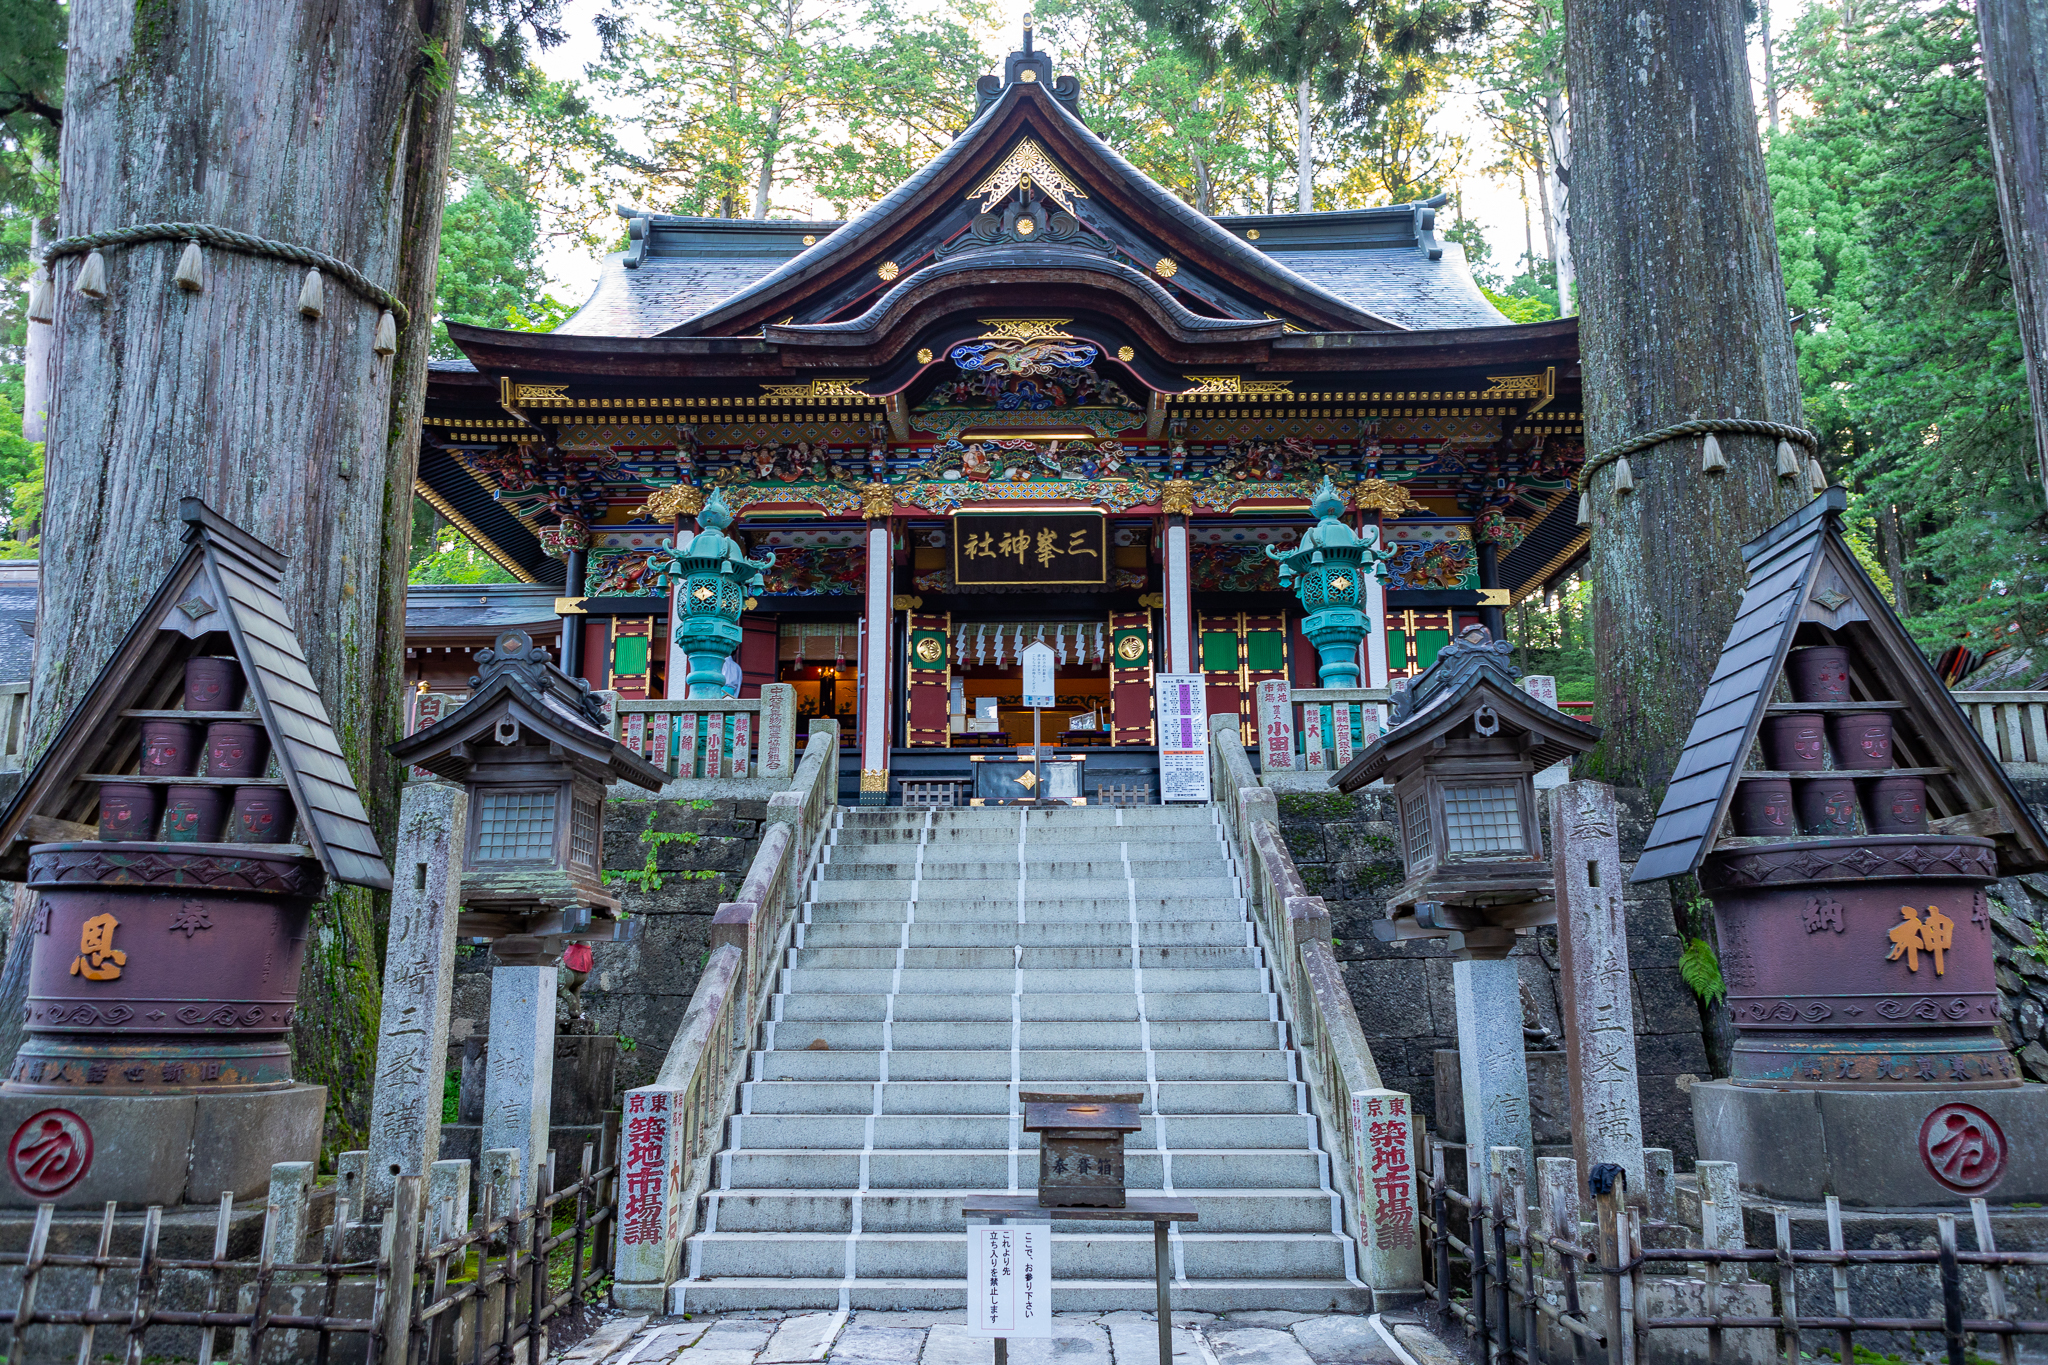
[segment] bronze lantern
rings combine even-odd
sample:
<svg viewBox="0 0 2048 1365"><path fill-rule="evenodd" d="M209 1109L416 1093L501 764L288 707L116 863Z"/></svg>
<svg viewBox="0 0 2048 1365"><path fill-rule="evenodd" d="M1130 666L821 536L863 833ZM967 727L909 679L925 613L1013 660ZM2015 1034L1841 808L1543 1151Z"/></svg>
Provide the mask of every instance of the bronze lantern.
<svg viewBox="0 0 2048 1365"><path fill-rule="evenodd" d="M1039 1205L1049 1208L1073 1207L1124 1208L1126 1201L1123 1136L1142 1127L1138 1111L1143 1094L1096 1095L1021 1093L1018 1101L1025 1107L1023 1131L1040 1134Z"/></svg>

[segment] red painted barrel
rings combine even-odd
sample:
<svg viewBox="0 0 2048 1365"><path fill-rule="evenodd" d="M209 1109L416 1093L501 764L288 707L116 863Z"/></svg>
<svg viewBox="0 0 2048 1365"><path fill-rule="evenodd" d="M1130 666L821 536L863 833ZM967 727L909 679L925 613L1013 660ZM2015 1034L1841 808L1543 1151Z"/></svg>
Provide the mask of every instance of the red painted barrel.
<svg viewBox="0 0 2048 1365"><path fill-rule="evenodd" d="M1699 874L1713 908L1728 1012L1737 1033L1731 1079L1748 1084L1828 1088L2009 1087L2021 1083L2013 1059L1995 1033L1998 1003L1986 889L1998 873L1990 840L1958 836L1910 835L1805 841L1712 852Z"/></svg>
<svg viewBox="0 0 2048 1365"><path fill-rule="evenodd" d="M174 843L85 843L37 845L30 850L28 882L41 896L28 930L32 945L24 1043L7 1077L7 1090L133 1094L279 1088L291 1081L289 1042L310 910L325 881L318 860L286 855L192 853Z"/></svg>

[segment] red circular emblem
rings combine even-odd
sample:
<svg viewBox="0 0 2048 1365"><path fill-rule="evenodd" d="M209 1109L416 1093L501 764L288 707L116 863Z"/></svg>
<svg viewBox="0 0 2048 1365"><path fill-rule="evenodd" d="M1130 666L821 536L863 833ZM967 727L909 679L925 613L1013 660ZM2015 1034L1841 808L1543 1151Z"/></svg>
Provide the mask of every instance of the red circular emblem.
<svg viewBox="0 0 2048 1365"><path fill-rule="evenodd" d="M1976 1194L1996 1182L2004 1171L2008 1147L2003 1133L1990 1115L1971 1105L1950 1102L1935 1109L1922 1124L1919 1136L1921 1156L1931 1176L1948 1190L1966 1194Z"/></svg>
<svg viewBox="0 0 2048 1365"><path fill-rule="evenodd" d="M33 1196L57 1196L75 1185L89 1170L94 1153L91 1130L80 1116L62 1109L47 1109L32 1116L18 1127L8 1147L8 1169L17 1185Z"/></svg>

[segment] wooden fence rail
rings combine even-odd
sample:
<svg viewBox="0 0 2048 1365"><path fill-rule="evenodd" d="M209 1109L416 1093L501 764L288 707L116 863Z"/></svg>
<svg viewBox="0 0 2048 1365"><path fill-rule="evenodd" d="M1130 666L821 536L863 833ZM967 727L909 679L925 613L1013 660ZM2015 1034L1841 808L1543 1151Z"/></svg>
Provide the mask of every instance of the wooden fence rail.
<svg viewBox="0 0 2048 1365"><path fill-rule="evenodd" d="M2018 1317L2005 1289L2008 1270L2048 1271L2048 1252L1998 1251L1985 1199L1971 1198L1967 1213L1928 1212L1933 1249L1845 1248L1836 1197L1827 1199L1830 1248L1795 1248L1788 1211L1774 1210L1774 1247L1746 1248L1738 1211L1719 1210L1701 1187L1699 1227L1656 1215L1665 1211L1653 1194L1648 1209L1630 1204L1621 1168L1595 1166L1583 1190L1570 1158L1545 1158L1540 1201L1532 1208L1521 1148L1491 1148L1487 1197L1471 1199L1451 1181L1444 1142L1432 1143L1429 1213L1425 1219L1427 1299L1448 1325L1465 1332L1481 1365L1583 1365L1589 1352L1603 1353L1609 1365L1697 1358L1696 1344L1663 1343L1656 1333L1703 1332L1707 1361L1779 1359L1789 1363L1834 1353L1843 1365L1856 1365L1856 1333L1914 1333L1938 1337L1948 1365L1970 1365L1970 1337L1994 1337L2003 1365L2014 1365L2019 1337L2048 1335L2048 1320ZM1851 1272L1858 1268L1925 1266L1939 1314L1860 1315L1851 1310ZM1800 1268L1832 1268L1832 1312L1801 1311ZM1961 1276L1966 1267L1981 1271L1988 1316L1970 1316ZM1956 1234L1959 1216L1971 1221L1976 1248L1962 1251ZM1593 1201L1595 1219L1580 1223L1580 1195ZM1586 1226L1596 1229L1594 1246L1581 1240Z"/></svg>

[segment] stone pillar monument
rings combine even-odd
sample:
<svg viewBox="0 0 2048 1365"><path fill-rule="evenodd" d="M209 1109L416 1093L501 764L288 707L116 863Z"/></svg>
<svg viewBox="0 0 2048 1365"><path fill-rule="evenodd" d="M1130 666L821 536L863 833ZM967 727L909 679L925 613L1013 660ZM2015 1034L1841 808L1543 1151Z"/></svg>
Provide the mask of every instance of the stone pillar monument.
<svg viewBox="0 0 2048 1365"><path fill-rule="evenodd" d="M1466 1134L1467 1192L1474 1199L1485 1197L1489 1149L1503 1145L1521 1148L1533 1162L1534 1149L1518 967L1511 958L1452 963Z"/></svg>

